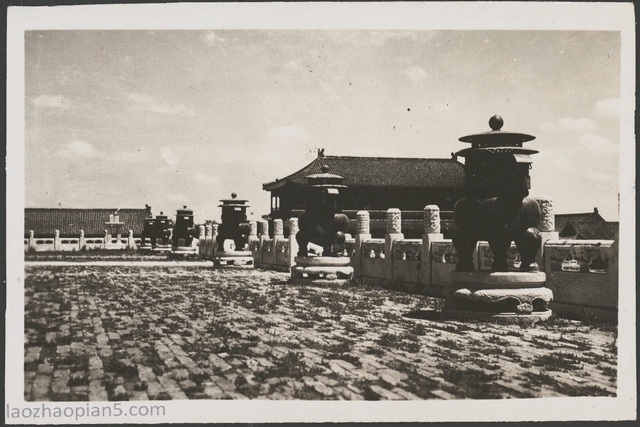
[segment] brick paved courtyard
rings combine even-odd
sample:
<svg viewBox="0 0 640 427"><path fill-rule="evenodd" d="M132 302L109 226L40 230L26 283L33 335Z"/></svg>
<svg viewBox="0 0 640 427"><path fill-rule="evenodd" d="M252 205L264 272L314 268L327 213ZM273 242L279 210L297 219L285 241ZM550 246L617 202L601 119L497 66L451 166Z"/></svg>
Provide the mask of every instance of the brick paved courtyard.
<svg viewBox="0 0 640 427"><path fill-rule="evenodd" d="M375 400L551 397L556 396L616 396L616 329L609 325L589 325L557 318L528 329L517 326L440 320L437 312L442 300L394 292L362 284L333 287L317 287L288 284L288 274L257 270L214 270L206 267L72 266L27 265L25 285L25 401L75 401L201 399L320 399Z"/></svg>

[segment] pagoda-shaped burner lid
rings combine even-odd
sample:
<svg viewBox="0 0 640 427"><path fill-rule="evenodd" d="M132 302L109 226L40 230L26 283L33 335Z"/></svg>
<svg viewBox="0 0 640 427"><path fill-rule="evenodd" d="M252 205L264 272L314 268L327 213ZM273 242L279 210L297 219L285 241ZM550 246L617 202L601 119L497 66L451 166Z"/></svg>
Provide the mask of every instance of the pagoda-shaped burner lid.
<svg viewBox="0 0 640 427"><path fill-rule="evenodd" d="M178 215L193 215L193 210L187 208L187 205L183 205L183 207L182 209L178 209L177 212Z"/></svg>
<svg viewBox="0 0 640 427"><path fill-rule="evenodd" d="M539 152L536 150L522 148L523 143L535 139L535 136L501 130L504 123L503 119L498 115L494 115L489 121L491 131L461 137L459 140L463 142L468 142L472 144L471 148L464 149L455 154L463 157L472 152L507 153L515 154L525 156Z"/></svg>
<svg viewBox="0 0 640 427"><path fill-rule="evenodd" d="M342 188L346 188L347 186L343 184L344 180L344 177L334 174L328 173L329 169L328 165L325 164L321 166L321 173L317 174L313 174L306 176L307 181L310 186L316 188L321 187Z"/></svg>
<svg viewBox="0 0 640 427"><path fill-rule="evenodd" d="M222 204L217 206L220 207L251 207L245 203L249 200L237 199L237 195L234 191L231 195L231 199L221 199Z"/></svg>

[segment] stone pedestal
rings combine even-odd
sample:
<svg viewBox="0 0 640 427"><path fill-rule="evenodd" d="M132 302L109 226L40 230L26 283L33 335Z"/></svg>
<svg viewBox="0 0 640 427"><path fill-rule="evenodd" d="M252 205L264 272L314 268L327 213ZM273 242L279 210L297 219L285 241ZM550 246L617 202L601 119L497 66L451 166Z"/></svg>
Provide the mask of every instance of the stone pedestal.
<svg viewBox="0 0 640 427"><path fill-rule="evenodd" d="M224 268L224 267L247 268L254 268L254 260L251 251L223 251L216 251L216 255L214 259L214 266Z"/></svg>
<svg viewBox="0 0 640 427"><path fill-rule="evenodd" d="M291 282L296 283L301 283L324 284L330 283L335 284L344 284L353 278L354 269L350 264L350 257L333 257L311 256L305 257L295 257L295 265L291 267Z"/></svg>
<svg viewBox="0 0 640 427"><path fill-rule="evenodd" d="M463 272L453 271L451 275L451 284L442 289L445 302L443 313L446 317L463 319L500 320L506 323L521 323L532 324L550 317L552 312L546 307L553 297L552 291L544 286L546 281L546 273L538 272L495 272L483 271Z"/></svg>
<svg viewBox="0 0 640 427"><path fill-rule="evenodd" d="M179 246L172 248L169 254L169 258L174 259L189 258L193 258L197 257L198 253L198 248L194 246Z"/></svg>

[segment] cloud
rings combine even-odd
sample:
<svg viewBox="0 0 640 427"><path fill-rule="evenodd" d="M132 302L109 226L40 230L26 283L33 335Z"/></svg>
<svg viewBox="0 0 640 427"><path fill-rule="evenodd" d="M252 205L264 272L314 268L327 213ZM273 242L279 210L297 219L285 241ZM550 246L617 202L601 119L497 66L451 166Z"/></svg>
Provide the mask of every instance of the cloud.
<svg viewBox="0 0 640 427"><path fill-rule="evenodd" d="M297 125L285 125L272 128L260 138L259 143L252 152L253 155L265 162L273 162L279 164L293 162L299 162L300 158L304 157L304 153L309 147L310 136L306 129Z"/></svg>
<svg viewBox="0 0 640 427"><path fill-rule="evenodd" d="M413 84L417 83L422 80L424 80L427 76L428 75L426 71L419 66L415 65L408 69L403 72L409 79Z"/></svg>
<svg viewBox="0 0 640 427"><path fill-rule="evenodd" d="M176 155L171 149L170 147L166 146L161 148L161 156L169 166L177 166L180 162L180 160Z"/></svg>
<svg viewBox="0 0 640 427"><path fill-rule="evenodd" d="M423 42L429 42L440 33L437 31L417 31L395 30L350 31L336 30L327 33L330 38L339 43L348 43L358 45L377 46L381 46L389 42L408 40L415 41L420 40Z"/></svg>
<svg viewBox="0 0 640 427"><path fill-rule="evenodd" d="M556 124L552 122L548 121L545 121L539 124L539 129L546 132L551 132L555 130L556 128Z"/></svg>
<svg viewBox="0 0 640 427"><path fill-rule="evenodd" d="M214 32L208 32L204 35L203 40L206 45L211 46L220 42L224 42L227 40L224 38L220 37Z"/></svg>
<svg viewBox="0 0 640 427"><path fill-rule="evenodd" d="M299 71L303 69L304 68L301 59L296 59L286 63L281 66L284 69L291 71Z"/></svg>
<svg viewBox="0 0 640 427"><path fill-rule="evenodd" d="M81 140L74 140L63 145L63 149L58 153L61 155L66 157L87 159L90 158L96 158L100 157L100 153L91 143Z"/></svg>
<svg viewBox="0 0 640 427"><path fill-rule="evenodd" d="M157 101L153 96L135 93L129 93L128 99L134 103L133 108L164 114L189 116L194 114L194 110L183 104L168 104Z"/></svg>
<svg viewBox="0 0 640 427"><path fill-rule="evenodd" d="M571 132L575 133L594 132L598 130L598 125L592 120L585 118L575 118L567 117L558 119L555 123L548 121L543 122L539 124L539 128L544 131L557 132Z"/></svg>
<svg viewBox="0 0 640 427"><path fill-rule="evenodd" d="M31 99L32 104L38 107L49 108L72 108L76 105L73 102L60 95L55 96L47 95L40 95Z"/></svg>
<svg viewBox="0 0 640 427"><path fill-rule="evenodd" d="M196 182L201 184L210 186L219 184L220 182L219 178L217 177L202 173L198 173L193 175L193 180Z"/></svg>
<svg viewBox="0 0 640 427"><path fill-rule="evenodd" d="M618 146L605 137L596 134L588 133L581 136L578 140L579 147L588 152L592 154L596 154L600 155L605 154L611 154L617 156L618 150Z"/></svg>
<svg viewBox="0 0 640 427"><path fill-rule="evenodd" d="M282 144L287 145L293 143L304 143L309 139L309 135L307 131L303 128L296 125L287 125L274 128L270 130L267 137L269 141L282 145Z"/></svg>
<svg viewBox="0 0 640 427"><path fill-rule="evenodd" d="M125 163L134 164L138 164L153 161L144 152L139 150L135 151L123 151L109 152L98 149L92 143L82 140L76 139L63 144L57 151L54 147L50 151L55 151L56 156L73 161L77 160L88 159L115 164ZM47 154L50 150L42 150Z"/></svg>
<svg viewBox="0 0 640 427"><path fill-rule="evenodd" d="M617 98L606 98L608 99L603 99L597 102L595 106L593 111L596 115L607 118L618 119L620 115L620 100Z"/></svg>

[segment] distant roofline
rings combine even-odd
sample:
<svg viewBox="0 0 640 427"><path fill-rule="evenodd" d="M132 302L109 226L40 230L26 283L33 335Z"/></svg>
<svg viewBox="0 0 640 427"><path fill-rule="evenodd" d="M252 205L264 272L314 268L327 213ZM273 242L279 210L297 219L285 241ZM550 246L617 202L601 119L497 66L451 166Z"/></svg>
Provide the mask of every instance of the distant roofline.
<svg viewBox="0 0 640 427"><path fill-rule="evenodd" d="M296 171L282 178L275 178L277 179L263 184L263 190L268 191L267 185L272 189L278 188L286 182L286 180L301 172L312 164L320 159L330 158L333 159L364 159L371 160L418 161L430 161L453 162L463 165L465 165L456 159L458 157L444 158L431 158L409 157L389 157L367 156L346 156L325 155L314 158L312 161Z"/></svg>
<svg viewBox="0 0 640 427"><path fill-rule="evenodd" d="M145 208L114 208L110 207L92 208L53 208L31 207L26 207L24 209L50 210L111 210L115 211L120 210L118 211L127 210L143 210L145 211L149 208L143 207Z"/></svg>

